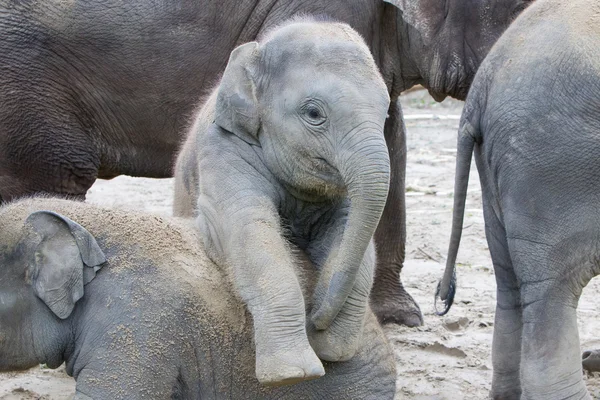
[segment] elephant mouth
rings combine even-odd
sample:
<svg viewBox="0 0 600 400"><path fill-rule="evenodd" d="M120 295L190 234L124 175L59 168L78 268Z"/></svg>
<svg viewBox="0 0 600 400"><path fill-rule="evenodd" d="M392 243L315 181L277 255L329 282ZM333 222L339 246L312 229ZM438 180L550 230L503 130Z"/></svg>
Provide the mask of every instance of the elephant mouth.
<svg viewBox="0 0 600 400"><path fill-rule="evenodd" d="M326 183L321 184L321 185L308 188L288 188L289 192L297 199L303 201L313 203L319 203L330 202L335 199L343 198L348 194L345 188Z"/></svg>
<svg viewBox="0 0 600 400"><path fill-rule="evenodd" d="M291 195L299 200L316 203L320 202L329 201L346 196L347 192L346 186L338 169L332 165L329 161L322 157L311 157L296 165L293 170L283 176L279 177L280 181Z"/></svg>
<svg viewBox="0 0 600 400"><path fill-rule="evenodd" d="M305 171L309 174L318 179L322 180L324 184L338 187L345 190L345 185L339 170L328 161L325 158L317 157L313 161L313 166Z"/></svg>
<svg viewBox="0 0 600 400"><path fill-rule="evenodd" d="M288 191L296 198L303 201L316 202L329 201L336 198L344 197L347 193L347 189L338 170L331 165L325 159L318 163L312 162L302 168L298 169L290 181L286 183Z"/></svg>

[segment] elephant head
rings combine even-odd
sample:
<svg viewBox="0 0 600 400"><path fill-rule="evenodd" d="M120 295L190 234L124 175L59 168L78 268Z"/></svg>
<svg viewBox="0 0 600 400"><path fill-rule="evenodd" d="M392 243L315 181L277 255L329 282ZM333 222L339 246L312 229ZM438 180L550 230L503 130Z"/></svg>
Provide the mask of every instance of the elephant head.
<svg viewBox="0 0 600 400"><path fill-rule="evenodd" d="M64 323L70 316L77 301L84 295L84 286L91 281L106 260L102 251L91 234L78 224L67 218L49 211L38 211L29 215L24 222L8 211L8 205L0 217L0 371L23 369L45 362L52 368L58 367L63 361L60 349L68 338L70 326Z"/></svg>
<svg viewBox="0 0 600 400"><path fill-rule="evenodd" d="M441 101L448 95L458 99L464 100L479 66L496 41L511 23L533 0L385 0L399 9L397 20L397 40L402 51L401 58L411 61L397 65L396 77L403 90L415 84L422 84L436 100Z"/></svg>
<svg viewBox="0 0 600 400"><path fill-rule="evenodd" d="M312 319L318 329L325 329L344 303L353 286L360 263L377 225L387 198L390 170L388 153L383 133L383 129L390 100L387 90L369 50L357 33L344 24L317 24L306 22L282 27L259 43L253 42L239 47L233 52L223 77L217 99L215 122L252 145L261 147L265 164L283 186L296 197L309 202L323 202L348 197L352 203L337 258L321 277L327 281L328 293L315 303L322 305ZM315 36L314 29L327 30Z"/></svg>

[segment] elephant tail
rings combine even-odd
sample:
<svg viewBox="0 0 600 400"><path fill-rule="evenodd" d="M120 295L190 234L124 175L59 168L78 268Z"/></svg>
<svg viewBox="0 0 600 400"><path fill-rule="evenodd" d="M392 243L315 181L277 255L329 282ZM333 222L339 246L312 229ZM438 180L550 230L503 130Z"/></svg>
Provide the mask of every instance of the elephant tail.
<svg viewBox="0 0 600 400"><path fill-rule="evenodd" d="M446 266L442 280L439 282L436 290L434 303L437 316L441 316L446 314L452 306L456 290L456 277L455 264L461 238L469 177L472 155L477 134L475 129L467 120L464 113L458 136L454 196L454 203L451 235ZM438 296L444 303L444 309L438 312L437 305Z"/></svg>

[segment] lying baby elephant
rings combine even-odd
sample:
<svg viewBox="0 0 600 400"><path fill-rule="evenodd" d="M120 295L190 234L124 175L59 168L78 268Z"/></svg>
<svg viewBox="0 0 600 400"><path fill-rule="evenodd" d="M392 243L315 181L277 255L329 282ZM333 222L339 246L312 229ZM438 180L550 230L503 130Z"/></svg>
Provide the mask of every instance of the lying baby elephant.
<svg viewBox="0 0 600 400"><path fill-rule="evenodd" d="M213 260L230 266L235 288L253 316L255 333L257 378L264 384L292 383L321 376L324 372L319 358L329 361L349 360L358 348L373 278L374 252L372 237L386 201L389 183L389 161L383 131L389 100L386 88L368 49L358 34L345 24L300 20L281 26L259 42L244 44L233 51L219 86L201 109L176 165L175 216L196 216L209 255ZM314 295L310 323L305 320L305 302L293 268L297 261L290 247L290 243L305 251L320 272Z"/></svg>
<svg viewBox="0 0 600 400"><path fill-rule="evenodd" d="M302 399L390 399L394 397L396 373L393 353L373 315L368 313L362 343L356 356L350 362L327 364L327 375L320 379L284 388L262 387L254 377L254 359L250 318L230 287L227 274L206 256L195 228L187 221L99 208L88 204L52 199L28 199L0 208L0 371L25 369L43 362L54 369L66 361L67 372L77 380L75 399L217 399L221 398ZM309 291L316 278L313 266L306 263L296 268L303 290Z"/></svg>

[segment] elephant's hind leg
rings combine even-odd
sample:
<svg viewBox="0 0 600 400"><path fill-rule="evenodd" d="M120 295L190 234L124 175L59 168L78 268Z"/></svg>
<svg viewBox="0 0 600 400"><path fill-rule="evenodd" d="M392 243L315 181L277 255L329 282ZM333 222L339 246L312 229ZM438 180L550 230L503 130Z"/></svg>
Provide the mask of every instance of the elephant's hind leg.
<svg viewBox="0 0 600 400"><path fill-rule="evenodd" d="M577 399L590 398L582 378L582 374L579 341L577 326L576 308L578 299L573 296L562 298L555 294L560 290L557 286L560 282L541 282L527 285L522 292L523 310L523 322L521 368L521 376L524 399Z"/></svg>
<svg viewBox="0 0 600 400"><path fill-rule="evenodd" d="M565 247L551 243L543 243L544 238L536 238L537 241L513 238L508 240L520 285L521 299L523 310L522 319L523 323L521 353L521 381L524 399L579 399L590 398L583 380L576 310L582 290L592 276L592 270L583 263L571 259L572 255L581 251L582 239L564 241Z"/></svg>
<svg viewBox="0 0 600 400"><path fill-rule="evenodd" d="M521 400L520 369L522 318L522 312L519 287L510 257L505 230L491 208L484 206L486 225L486 236L491 254L497 285L497 299L492 349L493 375L491 395L492 399Z"/></svg>

